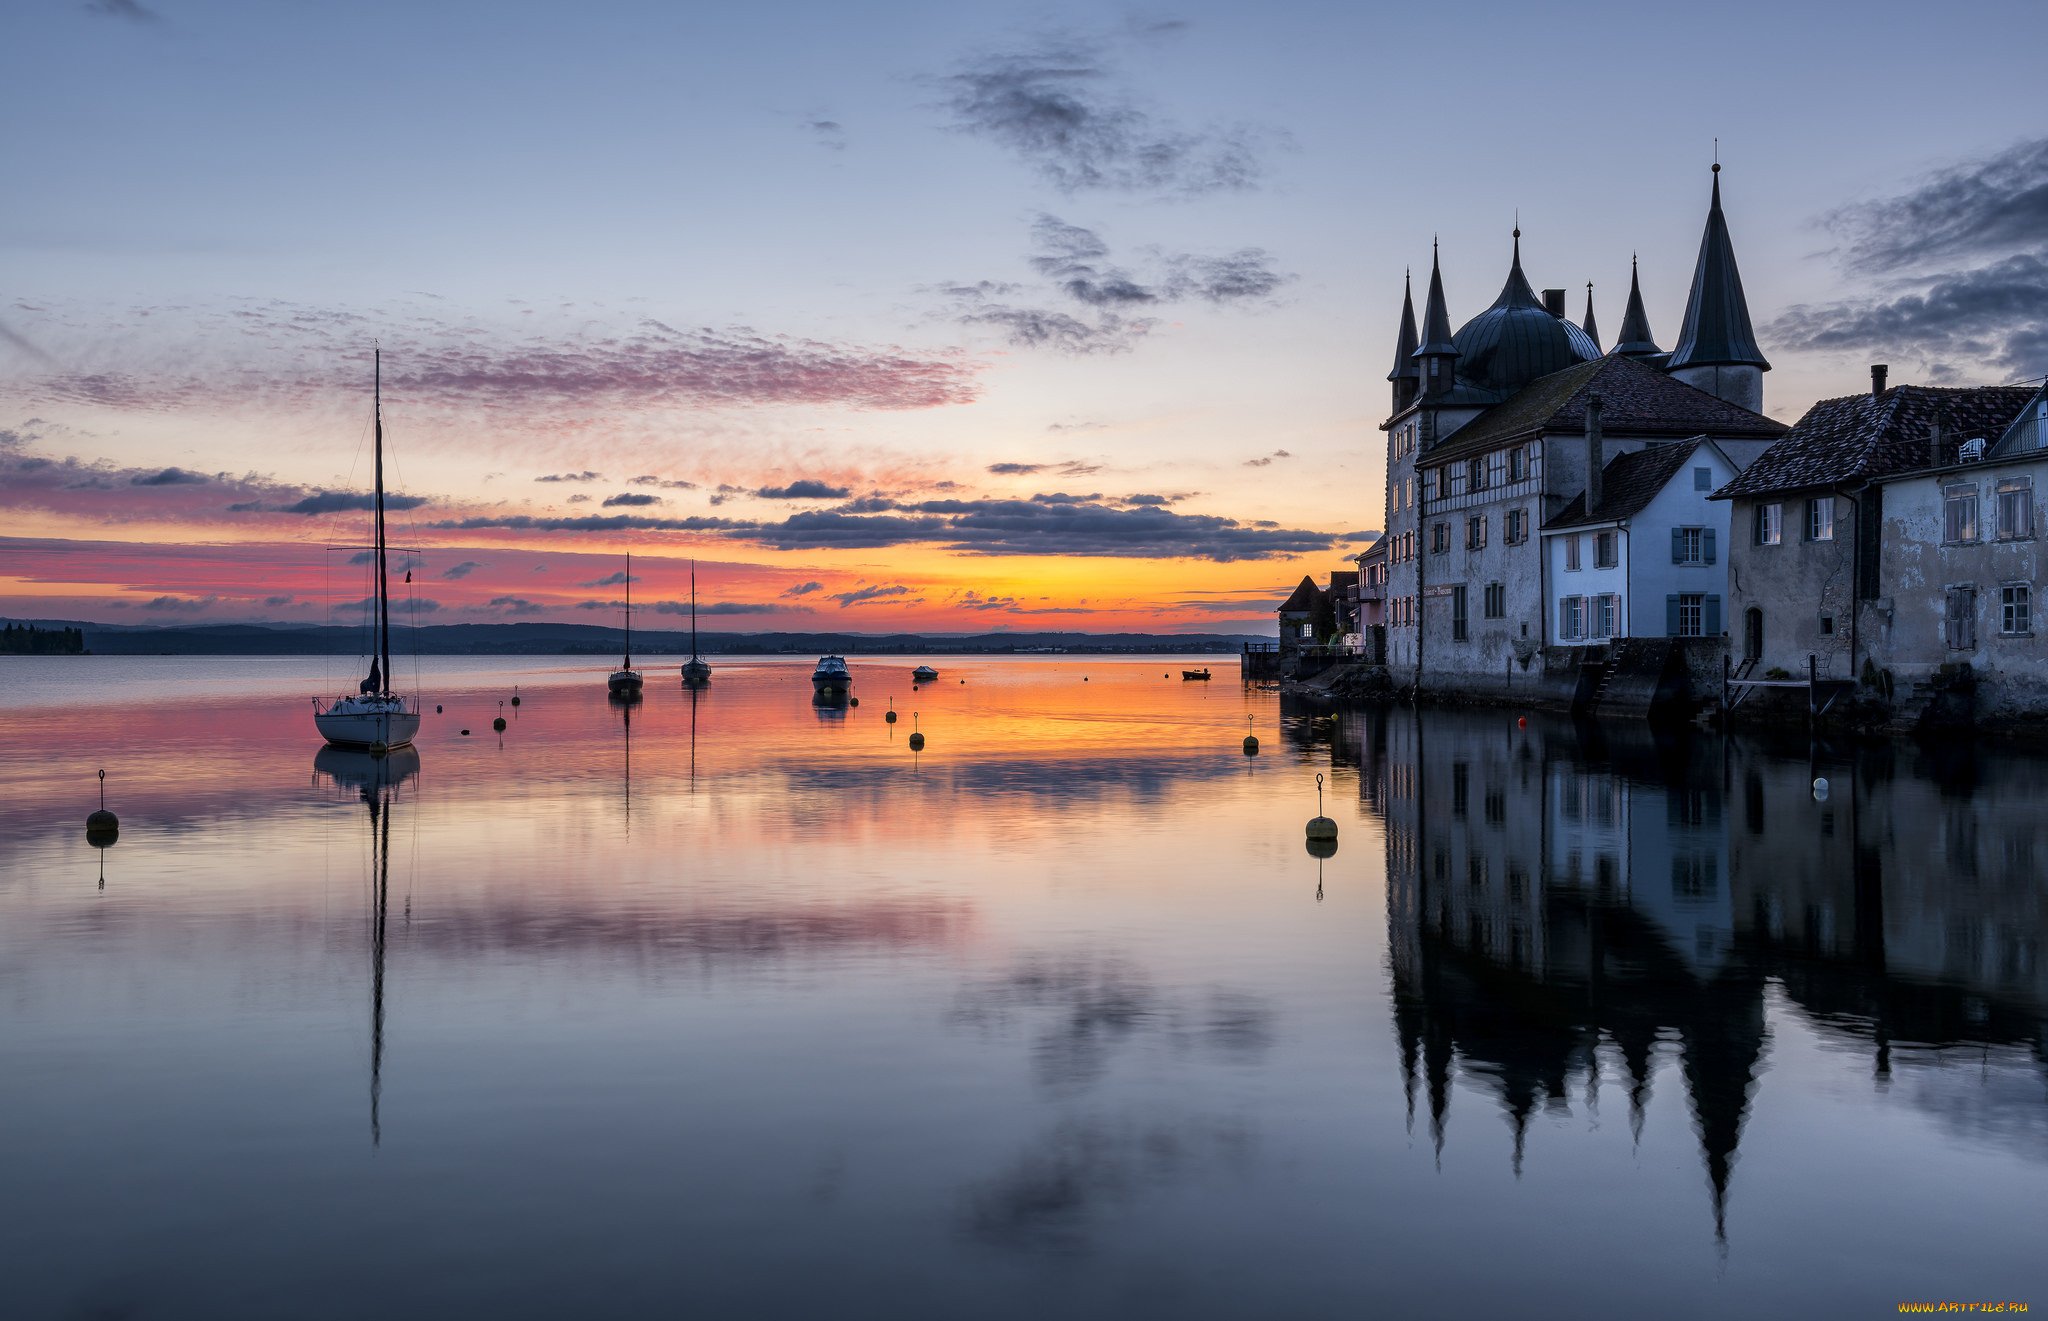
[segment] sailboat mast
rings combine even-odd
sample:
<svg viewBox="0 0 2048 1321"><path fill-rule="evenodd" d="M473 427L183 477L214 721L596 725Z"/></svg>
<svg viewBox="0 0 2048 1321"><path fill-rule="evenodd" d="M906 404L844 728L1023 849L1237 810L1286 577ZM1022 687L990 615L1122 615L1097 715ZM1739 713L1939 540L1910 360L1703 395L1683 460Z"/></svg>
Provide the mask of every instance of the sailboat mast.
<svg viewBox="0 0 2048 1321"><path fill-rule="evenodd" d="M692 642L692 658L695 659L698 655L695 573L693 560L691 574L691 620Z"/></svg>
<svg viewBox="0 0 2048 1321"><path fill-rule="evenodd" d="M631 608L631 559L629 551L626 556L625 611L625 630L622 669L631 670L630 648Z"/></svg>
<svg viewBox="0 0 2048 1321"><path fill-rule="evenodd" d="M385 508L383 464L383 436L381 420L381 348L375 350L375 460L374 536L377 567L376 588L378 619L377 654L379 658L383 690L388 693L391 689L391 672L389 630L389 600L386 555Z"/></svg>

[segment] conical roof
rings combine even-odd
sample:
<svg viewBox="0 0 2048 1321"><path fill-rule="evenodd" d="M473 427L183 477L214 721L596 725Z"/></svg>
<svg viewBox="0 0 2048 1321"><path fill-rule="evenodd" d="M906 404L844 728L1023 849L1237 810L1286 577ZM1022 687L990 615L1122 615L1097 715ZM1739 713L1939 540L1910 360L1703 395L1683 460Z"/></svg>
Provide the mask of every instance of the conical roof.
<svg viewBox="0 0 2048 1321"><path fill-rule="evenodd" d="M1767 371L1770 367L1755 338L1722 206L1718 178L1720 166L1715 163L1711 202L1680 336L1667 365L1668 369L1708 365L1752 365Z"/></svg>
<svg viewBox="0 0 2048 1321"><path fill-rule="evenodd" d="M1496 301L1457 332L1452 341L1460 356L1459 381L1502 395L1512 394L1535 379L1601 356L1599 347L1579 327L1550 312L1538 298L1521 268L1517 227L1510 272Z"/></svg>
<svg viewBox="0 0 2048 1321"><path fill-rule="evenodd" d="M1412 298L1412 281L1404 276L1404 296L1393 366L1387 377L1389 382L1420 377L1420 368L1413 360L1418 341Z"/></svg>
<svg viewBox="0 0 2048 1321"><path fill-rule="evenodd" d="M1414 352L1413 357L1455 356L1458 351L1453 342L1443 290L1439 255L1433 242L1432 271L1422 331L1422 342Z"/></svg>
<svg viewBox="0 0 2048 1321"><path fill-rule="evenodd" d="M1587 290L1586 311L1582 327L1588 337L1597 347L1600 337L1595 316L1593 301L1593 284L1590 280L1586 285Z"/></svg>
<svg viewBox="0 0 2048 1321"><path fill-rule="evenodd" d="M1632 255L1631 288L1618 340L1613 351L1631 357L1645 357L1662 354L1663 350L1656 344L1648 320L1641 293L1636 260Z"/></svg>

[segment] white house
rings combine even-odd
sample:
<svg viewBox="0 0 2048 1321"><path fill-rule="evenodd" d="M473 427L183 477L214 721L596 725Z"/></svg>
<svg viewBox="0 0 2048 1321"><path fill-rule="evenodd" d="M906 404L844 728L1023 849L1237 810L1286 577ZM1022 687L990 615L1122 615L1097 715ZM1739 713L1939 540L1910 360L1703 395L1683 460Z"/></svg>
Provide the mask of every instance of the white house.
<svg viewBox="0 0 2048 1321"><path fill-rule="evenodd" d="M1547 645L1583 646L1625 637L1697 637L1723 634L1730 508L1710 496L1742 471L1719 444L1703 436L1622 454L1601 466L1597 480L1542 529Z"/></svg>

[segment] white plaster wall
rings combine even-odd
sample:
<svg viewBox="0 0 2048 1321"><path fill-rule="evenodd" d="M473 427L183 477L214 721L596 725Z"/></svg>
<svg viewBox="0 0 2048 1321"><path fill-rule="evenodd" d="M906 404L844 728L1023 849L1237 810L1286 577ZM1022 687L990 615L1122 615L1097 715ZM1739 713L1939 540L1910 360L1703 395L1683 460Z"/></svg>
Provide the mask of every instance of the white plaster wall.
<svg viewBox="0 0 2048 1321"><path fill-rule="evenodd" d="M1667 635L1666 596L1694 592L1722 597L1722 633L1731 631L1728 591L1728 571L1731 537L1731 502L1709 500L1710 493L1736 477L1737 471L1717 450L1702 444L1645 509L1629 520L1630 550L1624 561L1628 571L1627 632L1631 637L1659 637ZM1670 544L1672 528L1696 526L1715 530L1715 563L1711 565L1676 565L1671 562ZM1707 466L1711 471L1709 490L1694 490L1693 468Z"/></svg>
<svg viewBox="0 0 2048 1321"><path fill-rule="evenodd" d="M1554 645L1574 645L1585 642L1587 638L1565 639L1558 636L1558 604L1564 597L1615 594L1623 596L1623 615L1618 627L1626 631L1630 621L1627 597L1629 555L1628 532L1618 528L1616 568L1596 569L1596 536L1610 527L1591 527L1544 536L1547 574L1545 639ZM1566 570L1566 543L1575 536L1580 542L1580 570Z"/></svg>

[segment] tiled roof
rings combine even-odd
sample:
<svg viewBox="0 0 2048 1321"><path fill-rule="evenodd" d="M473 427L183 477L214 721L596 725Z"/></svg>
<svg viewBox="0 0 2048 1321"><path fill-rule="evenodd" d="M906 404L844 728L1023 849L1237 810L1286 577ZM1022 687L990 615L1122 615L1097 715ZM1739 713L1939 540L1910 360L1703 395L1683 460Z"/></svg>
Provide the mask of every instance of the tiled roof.
<svg viewBox="0 0 2048 1321"><path fill-rule="evenodd" d="M1548 530L1613 522L1633 516L1645 508L1683 467L1706 438L1702 437L1693 440L1652 445L1640 451L1624 453L1603 465L1602 500L1589 513L1583 491L1543 527Z"/></svg>
<svg viewBox="0 0 2048 1321"><path fill-rule="evenodd" d="M1953 460L1956 443L1978 436L1995 441L2036 392L2030 387L1943 388L1901 385L1876 396L1867 393L1816 402L1792 429L1753 462L1746 471L1715 494L1718 498L1823 488L1930 466L1930 435L1937 417L1945 415L1943 427L1947 461Z"/></svg>
<svg viewBox="0 0 2048 1321"><path fill-rule="evenodd" d="M1312 610L1321 590L1312 576L1305 575L1289 597L1277 609L1282 612Z"/></svg>
<svg viewBox="0 0 2048 1321"><path fill-rule="evenodd" d="M1671 436L1679 439L1702 434L1730 438L1774 438L1787 430L1782 424L1676 380L1653 367L1615 353L1541 377L1447 437L1421 458L1426 464L1488 449L1537 432L1583 432L1586 396L1596 390L1603 397L1602 430L1616 436Z"/></svg>

